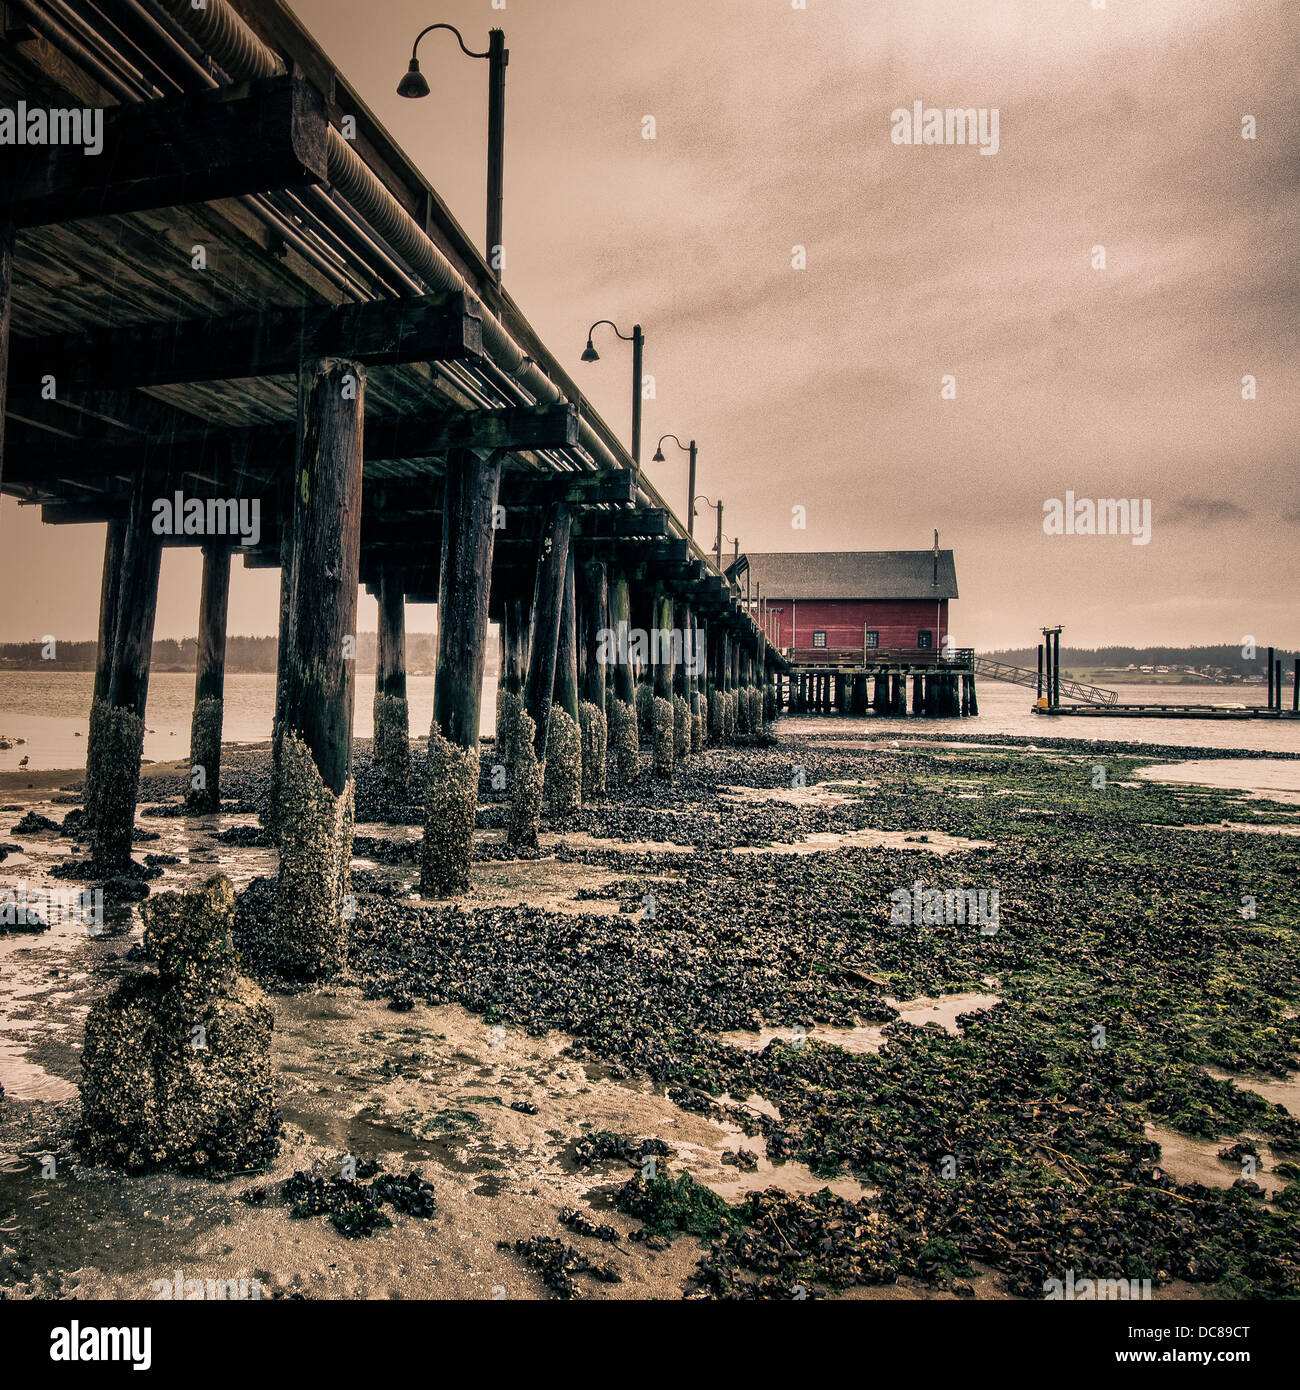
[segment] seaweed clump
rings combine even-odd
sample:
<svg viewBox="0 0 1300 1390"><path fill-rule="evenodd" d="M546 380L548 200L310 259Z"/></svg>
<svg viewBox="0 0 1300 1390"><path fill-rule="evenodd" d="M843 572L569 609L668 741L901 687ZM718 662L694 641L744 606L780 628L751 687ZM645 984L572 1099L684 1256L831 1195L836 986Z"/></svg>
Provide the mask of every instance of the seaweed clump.
<svg viewBox="0 0 1300 1390"><path fill-rule="evenodd" d="M615 1194L614 1203L619 1210L639 1219L651 1235L668 1238L684 1233L703 1238L713 1238L734 1227L739 1221L730 1206L719 1196L684 1172L676 1176L664 1171L649 1178L637 1175Z"/></svg>

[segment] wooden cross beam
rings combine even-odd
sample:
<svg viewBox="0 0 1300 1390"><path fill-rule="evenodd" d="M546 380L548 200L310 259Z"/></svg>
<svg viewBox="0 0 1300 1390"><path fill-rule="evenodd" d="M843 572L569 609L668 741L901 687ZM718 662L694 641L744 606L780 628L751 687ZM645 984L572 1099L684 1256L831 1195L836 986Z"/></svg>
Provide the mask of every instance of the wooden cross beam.
<svg viewBox="0 0 1300 1390"><path fill-rule="evenodd" d="M58 393L129 386L141 387L291 374L308 359L341 356L368 366L456 360L482 355L482 322L471 313L467 295L459 292L327 307L270 307L258 312L13 340L9 386L9 408L22 414L24 396L38 400L49 377Z"/></svg>
<svg viewBox="0 0 1300 1390"><path fill-rule="evenodd" d="M34 484L57 479L98 479L107 476L131 476L141 465L160 475L192 474L222 480L252 470L274 475L292 466L296 448L296 427L290 422L233 429L219 426L195 428L192 420L186 427L163 436L128 443L63 439L28 443L33 436L7 440L5 481ZM464 412L441 410L395 417L367 418L363 443L366 461L446 456L451 449L462 448L486 455L496 450L562 449L578 443L578 417L574 406L562 404Z"/></svg>
<svg viewBox="0 0 1300 1390"><path fill-rule="evenodd" d="M327 119L325 98L313 86L293 76L219 88L202 94L94 109L44 108L33 101L12 108L26 144L0 144L0 205L18 228L32 227L79 219L210 201L326 182ZM31 143L37 134L45 143Z"/></svg>

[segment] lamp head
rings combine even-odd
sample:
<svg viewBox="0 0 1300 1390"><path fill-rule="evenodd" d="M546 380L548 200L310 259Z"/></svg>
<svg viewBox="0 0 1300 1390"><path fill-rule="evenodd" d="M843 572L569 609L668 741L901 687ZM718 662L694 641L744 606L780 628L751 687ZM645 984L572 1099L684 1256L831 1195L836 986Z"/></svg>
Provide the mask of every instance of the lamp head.
<svg viewBox="0 0 1300 1390"><path fill-rule="evenodd" d="M595 362L599 360L599 355L595 349L591 338L589 337L586 347L581 356L581 360L585 362Z"/></svg>
<svg viewBox="0 0 1300 1390"><path fill-rule="evenodd" d="M655 454L654 454L651 461L658 463L666 462L661 445L657 447Z"/></svg>
<svg viewBox="0 0 1300 1390"><path fill-rule="evenodd" d="M430 94L430 88L428 83L421 73L418 60L413 57L410 61L407 73L401 79L396 90L399 95L406 98L421 98Z"/></svg>

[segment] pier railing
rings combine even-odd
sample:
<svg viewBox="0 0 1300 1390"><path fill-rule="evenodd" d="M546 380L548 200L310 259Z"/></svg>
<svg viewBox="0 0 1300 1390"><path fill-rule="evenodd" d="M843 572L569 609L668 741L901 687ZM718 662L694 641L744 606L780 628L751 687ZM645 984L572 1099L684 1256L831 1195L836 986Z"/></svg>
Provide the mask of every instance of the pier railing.
<svg viewBox="0 0 1300 1390"><path fill-rule="evenodd" d="M963 648L870 647L860 646L797 647L785 650L788 658L795 666L860 670L866 669L907 667L921 670L974 671L975 650Z"/></svg>
<svg viewBox="0 0 1300 1390"><path fill-rule="evenodd" d="M972 652L973 669L975 673L997 680L1037 689L1040 679L1038 672L996 661L985 656L974 656ZM1059 681L1061 694L1080 703L1105 706L1114 705L1118 702L1118 692L1063 678Z"/></svg>

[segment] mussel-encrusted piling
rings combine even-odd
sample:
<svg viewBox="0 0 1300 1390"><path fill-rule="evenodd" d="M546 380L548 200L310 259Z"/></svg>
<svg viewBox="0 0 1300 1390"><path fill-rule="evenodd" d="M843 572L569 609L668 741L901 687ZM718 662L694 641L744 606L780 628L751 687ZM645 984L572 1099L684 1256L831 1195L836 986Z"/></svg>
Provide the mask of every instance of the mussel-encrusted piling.
<svg viewBox="0 0 1300 1390"><path fill-rule="evenodd" d="M224 675L231 554L228 544L204 544L194 707L191 730L189 777L185 804L194 813L216 812L220 805L220 762L224 700Z"/></svg>
<svg viewBox="0 0 1300 1390"><path fill-rule="evenodd" d="M373 758L375 769L387 793L397 805L405 804L408 796L411 766L405 649L405 597L400 573L388 565L380 569L377 587L378 619L375 690L373 708L374 737Z"/></svg>
<svg viewBox="0 0 1300 1390"><path fill-rule="evenodd" d="M100 869L113 873L129 867L145 727L144 723L161 557L161 540L153 533L147 504L145 475L142 471L135 485L124 545L107 698L92 715L95 736L92 763L88 761L87 778L95 787L86 805L86 826L93 860Z"/></svg>
<svg viewBox="0 0 1300 1390"><path fill-rule="evenodd" d="M468 450L454 450L449 457L445 476L441 559L439 577L439 626L438 665L425 783L425 823L421 857L420 891L435 896L464 892L469 886L478 789L481 705L489 622L489 591L495 540L494 517L499 493L502 463L495 457L485 460Z"/></svg>
<svg viewBox="0 0 1300 1390"><path fill-rule="evenodd" d="M517 756L511 773L515 781L515 792L508 832L508 843L519 848L535 848L540 819L541 799L556 671L557 650L573 518L567 502L551 502L547 508L539 535L525 693L525 710L532 727L532 760Z"/></svg>
<svg viewBox="0 0 1300 1390"><path fill-rule="evenodd" d="M275 820L281 851L268 954L282 975L310 979L338 971L346 955L347 927L342 904L348 889L353 832L352 723L356 661L348 657L348 639L355 640L359 559L365 373L359 364L342 359L319 359L303 368L304 428L292 522L293 578Z"/></svg>

